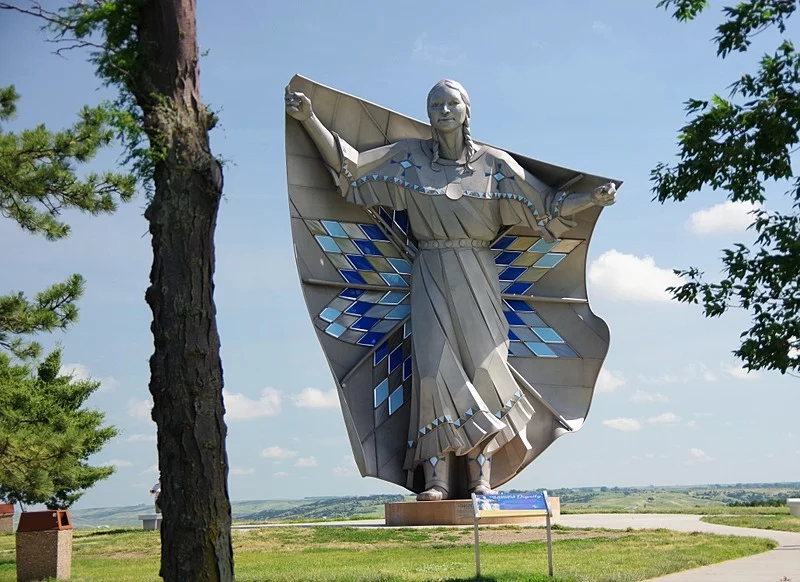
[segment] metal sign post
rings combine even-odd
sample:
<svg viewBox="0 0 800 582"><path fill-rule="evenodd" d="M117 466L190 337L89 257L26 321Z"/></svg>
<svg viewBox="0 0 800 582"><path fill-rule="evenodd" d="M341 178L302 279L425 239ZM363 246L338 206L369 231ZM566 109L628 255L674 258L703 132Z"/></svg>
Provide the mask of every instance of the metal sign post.
<svg viewBox="0 0 800 582"><path fill-rule="evenodd" d="M546 515L546 532L547 538L548 560L548 572L551 579L554 575L553 559L552 550L551 523L552 510L547 495L547 491L542 491L547 512Z"/></svg>

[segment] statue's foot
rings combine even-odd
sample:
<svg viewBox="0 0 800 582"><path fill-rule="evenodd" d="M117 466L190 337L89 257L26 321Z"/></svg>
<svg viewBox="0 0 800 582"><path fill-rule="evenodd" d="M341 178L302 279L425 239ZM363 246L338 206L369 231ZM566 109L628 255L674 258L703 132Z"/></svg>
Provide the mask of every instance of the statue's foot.
<svg viewBox="0 0 800 582"><path fill-rule="evenodd" d="M434 486L422 492L417 495L417 501L438 501L443 500L448 498L448 491L438 486Z"/></svg>
<svg viewBox="0 0 800 582"><path fill-rule="evenodd" d="M493 495L497 494L497 490L493 490L486 484L480 484L473 489L469 492L478 495Z"/></svg>

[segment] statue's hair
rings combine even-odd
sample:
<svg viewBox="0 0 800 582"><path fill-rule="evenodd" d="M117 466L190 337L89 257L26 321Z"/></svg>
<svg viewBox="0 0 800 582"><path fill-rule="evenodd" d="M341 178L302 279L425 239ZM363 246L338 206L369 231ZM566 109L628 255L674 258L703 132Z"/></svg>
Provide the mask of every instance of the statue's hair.
<svg viewBox="0 0 800 582"><path fill-rule="evenodd" d="M471 137L470 123L471 113L471 103L468 94L462 85L455 80L445 79L438 82L429 92L427 98L427 105L430 105L432 95L437 90L445 87L453 89L459 92L462 100L466 106L466 117L462 127L463 138L466 151L466 167L468 171L474 171L469 162L477 149ZM440 147L440 139L438 131L431 122L432 140L433 138L432 149L433 157L431 163L431 168L437 172L440 168L438 161L440 157L439 151Z"/></svg>

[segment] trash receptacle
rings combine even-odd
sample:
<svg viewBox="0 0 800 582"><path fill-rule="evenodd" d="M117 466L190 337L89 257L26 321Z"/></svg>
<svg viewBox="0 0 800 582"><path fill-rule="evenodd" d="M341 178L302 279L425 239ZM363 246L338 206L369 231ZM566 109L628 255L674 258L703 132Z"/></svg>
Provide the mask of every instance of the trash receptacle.
<svg viewBox="0 0 800 582"><path fill-rule="evenodd" d="M0 504L0 533L13 533L13 528L14 504Z"/></svg>
<svg viewBox="0 0 800 582"><path fill-rule="evenodd" d="M20 517L16 535L16 550L17 582L39 581L46 578L69 579L71 574L72 540L73 530L68 510L48 510L50 511L23 512Z"/></svg>

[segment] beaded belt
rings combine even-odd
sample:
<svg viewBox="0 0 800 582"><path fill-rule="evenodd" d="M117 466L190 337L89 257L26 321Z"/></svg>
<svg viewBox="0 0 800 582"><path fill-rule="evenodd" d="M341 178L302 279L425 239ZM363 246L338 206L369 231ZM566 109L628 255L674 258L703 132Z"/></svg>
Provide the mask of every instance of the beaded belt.
<svg viewBox="0 0 800 582"><path fill-rule="evenodd" d="M423 240L418 242L418 248L422 250L446 248L464 248L471 247L486 248L491 245L491 241L462 238L458 239L432 240Z"/></svg>

